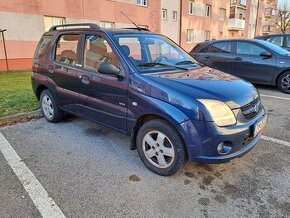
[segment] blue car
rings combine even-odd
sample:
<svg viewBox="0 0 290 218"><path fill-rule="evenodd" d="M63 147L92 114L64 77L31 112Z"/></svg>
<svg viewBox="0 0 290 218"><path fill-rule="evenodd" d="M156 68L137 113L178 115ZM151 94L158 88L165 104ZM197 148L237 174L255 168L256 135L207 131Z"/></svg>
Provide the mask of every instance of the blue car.
<svg viewBox="0 0 290 218"><path fill-rule="evenodd" d="M221 163L244 155L251 150L259 140L263 129L266 123L266 115L258 93L254 86L247 82L225 73L200 65L176 44L166 37L140 28L132 29L103 29L94 24L75 24L71 25L54 26L42 36L35 53L33 63L32 85L37 98L39 99L44 116L50 122L57 122L61 120L65 112L74 114L110 127L131 137L131 149L137 149L141 159L148 168L159 175L168 176L175 173L189 160L202 163Z"/></svg>

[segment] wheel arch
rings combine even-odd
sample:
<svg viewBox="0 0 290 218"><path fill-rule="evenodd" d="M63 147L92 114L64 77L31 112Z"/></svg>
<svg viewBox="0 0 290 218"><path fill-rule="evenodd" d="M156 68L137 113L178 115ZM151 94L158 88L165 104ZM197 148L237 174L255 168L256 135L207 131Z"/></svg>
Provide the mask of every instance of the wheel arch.
<svg viewBox="0 0 290 218"><path fill-rule="evenodd" d="M290 68L288 69L286 69L282 71L276 76L274 85L277 86L278 84L278 80L280 76L284 73L289 71L290 73Z"/></svg>

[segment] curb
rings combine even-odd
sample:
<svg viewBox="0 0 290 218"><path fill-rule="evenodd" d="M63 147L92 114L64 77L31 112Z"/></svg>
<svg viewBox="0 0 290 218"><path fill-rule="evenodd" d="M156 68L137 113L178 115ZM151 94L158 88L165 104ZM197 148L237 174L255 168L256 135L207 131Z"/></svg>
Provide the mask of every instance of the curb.
<svg viewBox="0 0 290 218"><path fill-rule="evenodd" d="M19 122L27 120L39 118L43 117L43 115L41 109L39 109L34 111L25 113L21 113L13 115L0 118L0 126L3 126L7 124Z"/></svg>

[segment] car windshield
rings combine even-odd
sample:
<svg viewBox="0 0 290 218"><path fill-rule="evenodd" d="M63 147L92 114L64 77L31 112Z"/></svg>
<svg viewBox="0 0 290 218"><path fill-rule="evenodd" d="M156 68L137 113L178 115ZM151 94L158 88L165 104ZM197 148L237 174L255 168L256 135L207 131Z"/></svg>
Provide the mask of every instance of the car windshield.
<svg viewBox="0 0 290 218"><path fill-rule="evenodd" d="M260 44L261 44L267 47L277 53L281 55L290 55L290 52L282 48L267 41L259 40L258 40Z"/></svg>
<svg viewBox="0 0 290 218"><path fill-rule="evenodd" d="M159 35L151 34L137 33L135 34L118 34L114 35L116 40L122 49L124 54L129 58L132 63L141 73L145 73L158 71L179 70L188 70L192 68L197 67L198 63L189 55L173 42L167 38Z"/></svg>

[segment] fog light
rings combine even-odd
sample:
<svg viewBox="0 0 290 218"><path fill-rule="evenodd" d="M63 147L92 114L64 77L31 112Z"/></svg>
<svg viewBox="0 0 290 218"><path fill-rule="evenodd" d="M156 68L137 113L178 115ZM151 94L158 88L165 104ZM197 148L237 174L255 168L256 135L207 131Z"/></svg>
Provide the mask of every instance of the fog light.
<svg viewBox="0 0 290 218"><path fill-rule="evenodd" d="M217 147L217 152L222 155L225 155L230 153L232 149L231 145L230 147L231 143L229 142L224 142L220 143Z"/></svg>

